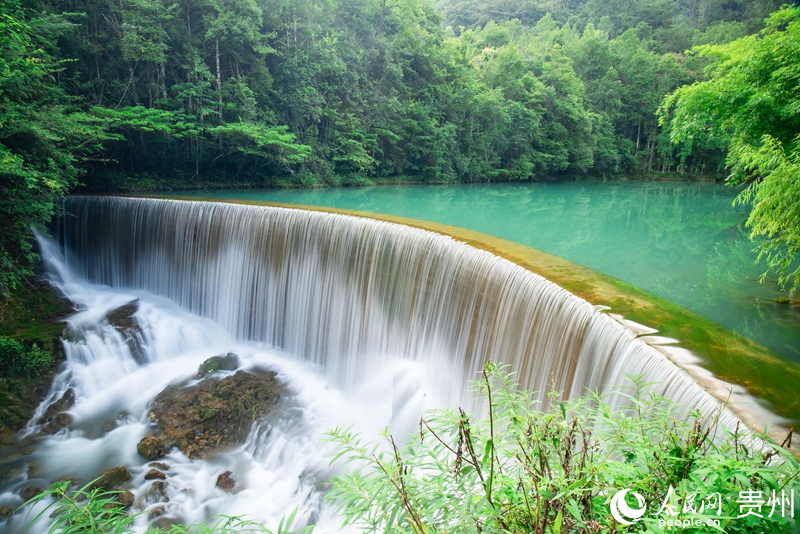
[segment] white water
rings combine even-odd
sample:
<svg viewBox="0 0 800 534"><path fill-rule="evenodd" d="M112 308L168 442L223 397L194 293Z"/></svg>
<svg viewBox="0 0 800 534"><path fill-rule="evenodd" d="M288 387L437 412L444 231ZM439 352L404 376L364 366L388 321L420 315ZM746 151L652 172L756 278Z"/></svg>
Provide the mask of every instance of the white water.
<svg viewBox="0 0 800 534"><path fill-rule="evenodd" d="M208 519L218 514L243 515L275 527L280 517L298 507L299 522L321 524L321 532L340 530L332 511L321 503L322 488L329 477L329 451L319 440L325 428L353 424L368 437L375 437L387 425L398 435L411 428L424 407L472 404L464 392L467 381L475 379L487 359L510 363L524 386L533 391L560 390L570 397L591 390L610 391L632 374L660 384L660 391L678 402L712 415L719 405L661 353L636 338L633 332L578 298L516 265L438 234L384 222L314 212L224 204L143 199L77 198L70 200L58 231L61 252L45 251L64 293L86 309L69 320L76 342L64 342L68 359L40 411L71 386L77 393L70 428L40 441L32 458L36 472L26 481L26 467L4 487L0 504L22 502L12 495L29 484L42 486L63 477L93 478L109 467L126 464L133 474L132 489L146 511L165 503L169 517L187 521ZM191 461L176 451L167 456L169 502L144 501L146 462L136 454L136 442L149 431L148 404L166 385L191 377L205 358L230 351L239 354L245 369L259 366L275 369L295 394L281 417L254 428L246 444L213 460ZM101 322L107 311L140 298L137 320L143 328L146 361L138 364L119 332ZM237 490L232 496L214 486L218 473L231 469ZM121 426L105 435L100 431L103 420L117 417ZM21 527L21 518L8 523L9 533ZM735 418L726 412L722 423L735 425Z"/></svg>

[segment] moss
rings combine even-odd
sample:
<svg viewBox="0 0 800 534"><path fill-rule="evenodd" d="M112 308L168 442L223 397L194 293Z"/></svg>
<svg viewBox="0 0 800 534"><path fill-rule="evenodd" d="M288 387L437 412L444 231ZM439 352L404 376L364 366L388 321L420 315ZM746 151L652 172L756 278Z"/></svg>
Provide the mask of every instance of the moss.
<svg viewBox="0 0 800 534"><path fill-rule="evenodd" d="M59 297L48 283L40 281L26 284L17 288L5 299L0 302L0 336L10 337L19 340L28 347L35 342L40 346L54 352L60 345L59 339L63 330L61 319L73 311L70 303Z"/></svg>
<svg viewBox="0 0 800 534"><path fill-rule="evenodd" d="M234 374L219 381L209 377L193 385L185 383L169 386L155 398L151 410L166 441L175 445L190 458L199 458L211 453L218 447L238 444L246 438L254 421L278 410L282 401L289 393L277 379L275 372L261 371L253 373L238 371Z"/></svg>

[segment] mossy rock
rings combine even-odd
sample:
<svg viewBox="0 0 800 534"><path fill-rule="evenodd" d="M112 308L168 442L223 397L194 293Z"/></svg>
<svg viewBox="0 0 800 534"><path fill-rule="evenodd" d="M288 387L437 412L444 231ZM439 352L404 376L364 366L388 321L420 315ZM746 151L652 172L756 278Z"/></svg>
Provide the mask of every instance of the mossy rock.
<svg viewBox="0 0 800 534"><path fill-rule="evenodd" d="M155 398L151 411L165 440L169 443L174 444L185 454L191 458L202 458L223 447L232 446L241 442L246 438L254 421L278 410L282 400L288 396L287 388L277 380L274 372L267 371L253 372L239 371L219 381L210 375L197 384L189 386L185 383L169 386Z"/></svg>
<svg viewBox="0 0 800 534"><path fill-rule="evenodd" d="M203 377L215 371L234 371L238 368L240 364L238 356L232 352L227 354L214 356L204 361L198 368L198 377Z"/></svg>
<svg viewBox="0 0 800 534"><path fill-rule="evenodd" d="M125 466L118 466L104 471L100 477L90 486L90 489L96 489L113 490L118 488L132 478L128 470Z"/></svg>
<svg viewBox="0 0 800 534"><path fill-rule="evenodd" d="M146 435L137 445L137 450L138 454L151 461L161 458L166 455L166 446L162 440L152 435Z"/></svg>

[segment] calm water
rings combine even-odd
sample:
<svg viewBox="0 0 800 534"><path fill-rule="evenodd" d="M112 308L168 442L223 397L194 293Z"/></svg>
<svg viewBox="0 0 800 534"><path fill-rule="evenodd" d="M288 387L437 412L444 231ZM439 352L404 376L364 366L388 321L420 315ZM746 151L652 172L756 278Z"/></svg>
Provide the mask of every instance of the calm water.
<svg viewBox="0 0 800 534"><path fill-rule="evenodd" d="M589 183L559 183L378 187L313 190L226 191L192 193L197 196L265 201L341 208L398 215L471 229L536 248L617 278L672 301L720 323L800 363L800 310L774 300L787 295L779 292L773 280L758 284L760 272L744 224L748 208L731 206L736 191L719 184L645 183Z"/></svg>

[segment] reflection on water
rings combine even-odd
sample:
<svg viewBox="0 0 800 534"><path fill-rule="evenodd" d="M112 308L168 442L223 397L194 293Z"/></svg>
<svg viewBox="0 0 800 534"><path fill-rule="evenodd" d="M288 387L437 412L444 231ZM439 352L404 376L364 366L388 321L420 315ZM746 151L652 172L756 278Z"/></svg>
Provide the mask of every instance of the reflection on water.
<svg viewBox="0 0 800 534"><path fill-rule="evenodd" d="M719 184L561 182L555 183L342 188L326 190L295 190L199 192L195 195L343 208L404 216L467 228L533 247L601 272L661 296L720 323L800 363L800 311L790 303L777 301L787 296L779 291L773 280L758 284L762 269L754 264L756 258L744 224L748 208L730 205L737 191Z"/></svg>

